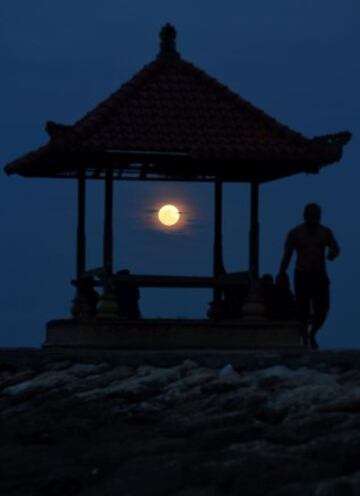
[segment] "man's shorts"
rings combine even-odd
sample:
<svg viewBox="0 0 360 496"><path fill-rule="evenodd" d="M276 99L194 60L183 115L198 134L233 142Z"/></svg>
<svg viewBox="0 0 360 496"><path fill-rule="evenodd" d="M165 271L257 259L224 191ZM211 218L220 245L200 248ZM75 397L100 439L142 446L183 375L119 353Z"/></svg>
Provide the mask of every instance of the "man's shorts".
<svg viewBox="0 0 360 496"><path fill-rule="evenodd" d="M295 270L294 276L294 280L296 304L296 312L298 320L304 323L309 324L315 320L324 320L328 311L330 299L329 290L330 281L325 271L312 272L308 272L300 270Z"/></svg>

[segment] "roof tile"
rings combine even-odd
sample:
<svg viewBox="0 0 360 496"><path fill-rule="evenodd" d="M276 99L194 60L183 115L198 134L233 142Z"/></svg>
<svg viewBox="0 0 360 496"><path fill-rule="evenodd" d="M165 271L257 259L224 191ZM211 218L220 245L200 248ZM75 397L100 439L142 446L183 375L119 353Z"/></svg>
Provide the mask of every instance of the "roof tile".
<svg viewBox="0 0 360 496"><path fill-rule="evenodd" d="M320 166L340 159L342 144L309 139L280 123L233 92L206 73L180 57L175 46L174 29L166 25L161 34L161 50L157 58L145 67L123 86L72 126L50 125L52 139L45 148L50 154L54 146L73 151L102 152L109 150L125 151L186 152L189 158L213 161L221 159L242 162L247 160L282 161L299 164L302 160ZM7 167L7 173L18 172L26 167L36 166L37 155L33 153ZM42 148L41 157L45 154Z"/></svg>

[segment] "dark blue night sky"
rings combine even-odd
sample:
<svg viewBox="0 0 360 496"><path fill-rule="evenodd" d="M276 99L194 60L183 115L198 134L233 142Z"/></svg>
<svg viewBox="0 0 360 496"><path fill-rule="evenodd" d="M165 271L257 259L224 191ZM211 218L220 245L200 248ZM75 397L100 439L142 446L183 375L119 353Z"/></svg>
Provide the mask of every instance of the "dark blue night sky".
<svg viewBox="0 0 360 496"><path fill-rule="evenodd" d="M319 175L301 175L260 186L261 253L260 271L276 274L282 253L284 238L289 229L300 222L304 203L316 200L323 208L323 223L333 229L342 249L341 255L329 268L332 285L332 309L318 340L323 347L359 347L358 319L360 268L360 227L358 218L360 190L359 152L360 72L358 51L360 44L360 3L356 0L282 0L213 1L76 0L57 2L45 0L2 0L0 6L1 114L1 165L47 142L44 126L47 120L71 124L105 98L157 55L159 29L167 22L174 24L178 32L177 44L181 55L281 122L310 137L349 129L354 135L340 163L324 168ZM1 231L0 246L2 273L0 346L39 346L44 339L46 320L68 316L73 292L70 281L75 272L76 182L71 180L24 179L16 176L6 177L4 173L0 176L1 200ZM164 183L121 183L115 186L115 267L142 273L211 275L212 267L212 241L213 194L211 185ZM246 270L248 261L249 187L241 184L224 186L224 260L227 271ZM144 316L204 317L211 294L205 290L142 290L141 308ZM103 209L103 184L94 182L88 190L88 266L99 266L101 262ZM183 205L187 218L184 228L170 234L153 227L151 216L156 206L169 201Z"/></svg>

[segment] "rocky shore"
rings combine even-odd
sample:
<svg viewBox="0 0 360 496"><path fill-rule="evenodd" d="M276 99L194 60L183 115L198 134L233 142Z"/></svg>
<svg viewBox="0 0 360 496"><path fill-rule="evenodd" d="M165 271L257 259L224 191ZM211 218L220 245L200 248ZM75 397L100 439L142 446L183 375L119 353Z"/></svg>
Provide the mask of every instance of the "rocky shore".
<svg viewBox="0 0 360 496"><path fill-rule="evenodd" d="M19 350L0 350L0 495L5 496L35 495L58 496L147 496L216 496L227 495L264 496L343 496L360 494L360 351L284 352L261 352L257 351L206 353L159 353L88 351Z"/></svg>

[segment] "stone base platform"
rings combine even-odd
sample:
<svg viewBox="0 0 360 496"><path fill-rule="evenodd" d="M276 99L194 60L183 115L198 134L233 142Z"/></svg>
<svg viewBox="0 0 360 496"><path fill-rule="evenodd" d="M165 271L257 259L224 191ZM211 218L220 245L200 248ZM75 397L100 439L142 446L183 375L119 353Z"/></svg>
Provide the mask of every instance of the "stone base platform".
<svg viewBox="0 0 360 496"><path fill-rule="evenodd" d="M229 321L221 321L178 319L147 319L132 321L116 319L108 320L93 319L89 320L80 320L69 319L65 320L53 320L47 323L46 340L43 347L86 348L105 348L129 350L150 350L211 349L222 350L243 349L300 348L299 325L297 321L275 321L261 320L247 321L243 320Z"/></svg>

